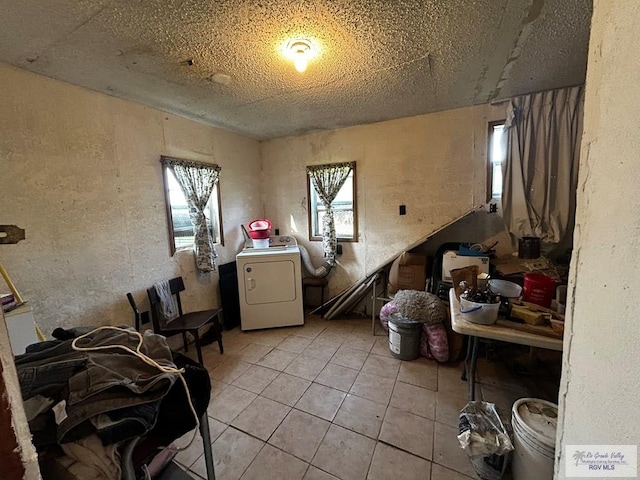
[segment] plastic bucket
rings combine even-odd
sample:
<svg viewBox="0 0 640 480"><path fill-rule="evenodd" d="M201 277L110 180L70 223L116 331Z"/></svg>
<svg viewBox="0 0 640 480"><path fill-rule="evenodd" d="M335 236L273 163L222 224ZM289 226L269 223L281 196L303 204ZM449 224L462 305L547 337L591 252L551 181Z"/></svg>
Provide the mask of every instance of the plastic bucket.
<svg viewBox="0 0 640 480"><path fill-rule="evenodd" d="M270 241L269 238L265 238L267 239L253 239L253 248L269 248Z"/></svg>
<svg viewBox="0 0 640 480"><path fill-rule="evenodd" d="M460 311L464 316L465 319L470 322L479 324L488 325L494 324L497 320L500 304L501 303L496 303L490 304L473 302L460 297Z"/></svg>
<svg viewBox="0 0 640 480"><path fill-rule="evenodd" d="M259 219L253 221L249 223L249 234L252 239L268 239L271 234L271 222L266 219Z"/></svg>
<svg viewBox="0 0 640 480"><path fill-rule="evenodd" d="M532 273L527 273L524 278L523 299L528 302L536 304L546 308L550 308L553 298L555 290L555 279L544 274Z"/></svg>
<svg viewBox="0 0 640 480"><path fill-rule="evenodd" d="M395 313L389 316L388 324L389 330L389 346L391 354L396 358L403 360L413 360L418 358L420 350L420 340L422 329L422 323L411 320L397 313Z"/></svg>
<svg viewBox="0 0 640 480"><path fill-rule="evenodd" d="M552 480L554 471L555 445L555 439L557 420L557 405L544 400L532 398L523 398L516 401L512 408L512 419L514 451L512 457L512 472L513 480Z"/></svg>

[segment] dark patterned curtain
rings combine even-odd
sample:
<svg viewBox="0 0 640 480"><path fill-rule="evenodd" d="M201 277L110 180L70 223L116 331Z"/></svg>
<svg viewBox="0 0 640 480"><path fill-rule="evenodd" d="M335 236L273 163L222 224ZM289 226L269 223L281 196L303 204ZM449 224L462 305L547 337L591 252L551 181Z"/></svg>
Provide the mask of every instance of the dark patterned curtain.
<svg viewBox="0 0 640 480"><path fill-rule="evenodd" d="M197 269L203 272L215 271L217 254L212 237L207 226L206 216L204 212L212 192L218 180L221 169L218 165L213 164L209 165L190 161L163 157L162 161L173 173L183 192L189 206L189 215L194 228L195 235L194 242Z"/></svg>
<svg viewBox="0 0 640 480"><path fill-rule="evenodd" d="M353 168L353 162L347 163L340 163L325 165L311 166L307 167L307 173L311 180L313 186L321 200L326 210L323 219L322 240L323 238L323 250L326 256L331 260L335 260L337 242L334 221L332 203L335 198L344 184Z"/></svg>

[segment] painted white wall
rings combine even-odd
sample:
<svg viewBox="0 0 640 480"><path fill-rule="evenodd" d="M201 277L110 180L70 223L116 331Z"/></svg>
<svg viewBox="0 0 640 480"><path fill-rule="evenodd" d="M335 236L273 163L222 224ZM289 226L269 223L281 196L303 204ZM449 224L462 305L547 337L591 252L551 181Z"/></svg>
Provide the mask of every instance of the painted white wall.
<svg viewBox="0 0 640 480"><path fill-rule="evenodd" d="M306 165L356 161L356 179L359 239L356 243L343 243L343 255L338 257L339 264L331 275L330 290L333 295L350 286L357 280L396 256L405 248L473 208L484 204L485 194L488 122L505 118L504 106L481 105L378 123L266 141L261 144L264 175L264 213L283 234L293 234L309 251L316 266L323 262L321 242L309 242L307 212ZM399 216L399 204L407 205L407 216Z"/></svg>
<svg viewBox="0 0 640 480"><path fill-rule="evenodd" d="M221 187L225 246L218 249L220 263L231 261L244 244L239 225L261 215L260 147L257 141L223 131L140 105L93 92L0 64L0 224L15 224L26 230L26 239L15 245L0 245L0 259L23 297L32 304L36 321L47 333L57 326L132 323L133 318L124 293L130 291L147 308L146 289L158 280L180 274L184 276L188 292L184 303L188 309L207 308L218 304L218 274L196 274L192 250L181 251L170 257L160 160L162 154L221 165Z"/></svg>
<svg viewBox="0 0 640 480"><path fill-rule="evenodd" d="M638 59L640 44L637 27L640 22L640 4L635 0L595 0L589 52L576 223L564 344L563 369L560 393L560 420L556 446L556 478L565 479L565 458L572 455L565 445L580 444L638 444L640 425L637 409L640 396L639 371L640 325L638 319L637 285L640 280L640 197L637 192L640 176L640 141L638 135L638 119L640 115L640 92L637 87L640 70Z"/></svg>
<svg viewBox="0 0 640 480"><path fill-rule="evenodd" d="M231 262L244 243L239 226L264 215L284 234L293 234L308 247L317 264L322 263L320 242L308 242L306 199L306 165L351 160L356 160L359 221L359 242L346 244L330 283L330 294L337 293L433 231L485 201L487 123L504 117L504 106L484 105L313 134L259 142L130 102L106 96L0 64L0 132L0 189L3 198L0 223L15 224L27 230L27 239L15 245L1 245L0 259L25 298L33 304L35 319L47 333L57 326L130 323L133 318L124 294L130 290L146 310L146 288L156 281L179 273L187 277L186 308L205 308L217 304L218 274L196 274L191 249L169 257L164 200L159 159L161 154L215 163L222 166L221 185L225 246L219 249L219 263ZM399 204L407 205L407 216L398 216Z"/></svg>

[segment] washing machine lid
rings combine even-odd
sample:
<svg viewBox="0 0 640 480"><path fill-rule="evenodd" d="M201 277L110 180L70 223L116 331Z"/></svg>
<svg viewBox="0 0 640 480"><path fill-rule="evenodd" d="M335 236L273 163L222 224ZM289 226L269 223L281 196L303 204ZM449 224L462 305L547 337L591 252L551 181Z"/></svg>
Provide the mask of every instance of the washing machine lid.
<svg viewBox="0 0 640 480"><path fill-rule="evenodd" d="M275 246L277 247L272 247L260 249L250 248L244 249L236 255L239 257L243 257L266 256L270 258L274 256L285 255L300 255L300 250L298 246Z"/></svg>

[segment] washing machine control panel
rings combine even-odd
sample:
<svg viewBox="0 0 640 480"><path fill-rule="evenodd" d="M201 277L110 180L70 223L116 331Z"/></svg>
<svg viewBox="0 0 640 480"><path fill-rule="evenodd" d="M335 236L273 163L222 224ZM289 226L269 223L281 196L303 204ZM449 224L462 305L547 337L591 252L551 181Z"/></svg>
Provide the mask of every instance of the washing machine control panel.
<svg viewBox="0 0 640 480"><path fill-rule="evenodd" d="M278 247L297 246L297 242L295 238L296 237L284 235L278 236L270 236L270 247Z"/></svg>

